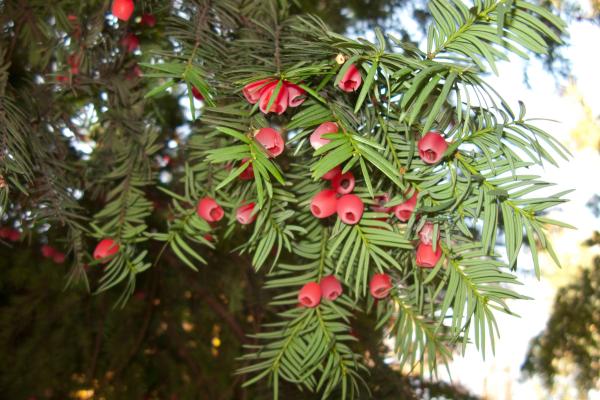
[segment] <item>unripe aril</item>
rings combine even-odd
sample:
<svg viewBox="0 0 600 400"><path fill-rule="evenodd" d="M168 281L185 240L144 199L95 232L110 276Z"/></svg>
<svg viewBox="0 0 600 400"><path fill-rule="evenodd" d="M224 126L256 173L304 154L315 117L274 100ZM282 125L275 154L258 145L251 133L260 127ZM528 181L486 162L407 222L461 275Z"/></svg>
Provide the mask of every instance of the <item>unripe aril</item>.
<svg viewBox="0 0 600 400"><path fill-rule="evenodd" d="M216 222L222 219L224 215L224 211L220 205L212 198L208 197L205 197L199 201L197 205L197 212L198 216L208 222Z"/></svg>
<svg viewBox="0 0 600 400"><path fill-rule="evenodd" d="M364 209L364 204L362 200L357 196L353 194L346 194L339 198L337 202L337 212L338 216L343 223L351 225L358 223L362 217Z"/></svg>
<svg viewBox="0 0 600 400"><path fill-rule="evenodd" d="M336 193L343 194L347 194L352 192L355 186L355 179L353 173L350 171L346 172L346 173L339 175L332 179L332 188L338 192Z"/></svg>
<svg viewBox="0 0 600 400"><path fill-rule="evenodd" d="M320 285L315 282L309 282L302 287L298 295L298 300L300 304L306 307L313 308L319 305L322 294Z"/></svg>
<svg viewBox="0 0 600 400"><path fill-rule="evenodd" d="M336 213L337 209L337 194L335 190L329 189L325 189L320 192L314 196L311 202L310 208L313 215L318 218L325 218L330 216Z"/></svg>
<svg viewBox="0 0 600 400"><path fill-rule="evenodd" d="M319 283L321 288L322 297L330 300L334 300L341 295L343 290L340 281L333 275L329 275L324 277L323 277Z"/></svg>

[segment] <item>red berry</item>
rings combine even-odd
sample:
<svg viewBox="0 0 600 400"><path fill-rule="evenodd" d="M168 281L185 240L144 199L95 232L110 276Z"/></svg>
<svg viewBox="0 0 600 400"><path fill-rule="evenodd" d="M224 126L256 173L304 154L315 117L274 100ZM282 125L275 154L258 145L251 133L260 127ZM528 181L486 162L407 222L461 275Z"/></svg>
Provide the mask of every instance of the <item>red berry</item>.
<svg viewBox="0 0 600 400"><path fill-rule="evenodd" d="M337 194L335 190L329 189L323 190L313 197L310 207L311 212L315 217L320 218L325 218L330 216L336 213L337 209Z"/></svg>
<svg viewBox="0 0 600 400"><path fill-rule="evenodd" d="M327 180L333 180L336 176L341 175L342 168L340 166L336 166L331 170L326 173L322 176L322 179Z"/></svg>
<svg viewBox="0 0 600 400"><path fill-rule="evenodd" d="M252 162L249 158L244 158L243 160L242 158L242 163L247 163L249 164L245 170L238 176L242 180L250 180L254 178L254 172Z"/></svg>
<svg viewBox="0 0 600 400"><path fill-rule="evenodd" d="M305 93L306 93L304 89L297 85L289 82L284 82L285 87L286 86L288 94L288 103L289 107L296 107L302 104L306 99Z"/></svg>
<svg viewBox="0 0 600 400"><path fill-rule="evenodd" d="M128 33L121 41L121 43L126 50L131 53L135 51L139 46L140 42L139 38L134 34L132 33Z"/></svg>
<svg viewBox="0 0 600 400"><path fill-rule="evenodd" d="M430 245L433 243L433 235L434 227L433 223L429 222L426 222L423 226L419 232L419 236L421 243L425 244ZM438 233L438 239L439 237L439 231Z"/></svg>
<svg viewBox="0 0 600 400"><path fill-rule="evenodd" d="M154 27L156 24L156 18L153 14L145 13L144 13L141 18L141 19L140 23L149 27Z"/></svg>
<svg viewBox="0 0 600 400"><path fill-rule="evenodd" d="M203 101L204 99L204 97L200 91L194 86L193 85L192 90L193 97L200 101Z"/></svg>
<svg viewBox="0 0 600 400"><path fill-rule="evenodd" d="M362 200L357 196L353 194L346 194L339 198L337 202L337 212L338 216L343 223L351 225L355 224L359 222L362 216L364 209L364 204Z"/></svg>
<svg viewBox="0 0 600 400"><path fill-rule="evenodd" d="M80 56L76 54L70 54L67 58L67 63L69 64L70 68L72 74L75 75L79 73L80 60Z"/></svg>
<svg viewBox="0 0 600 400"><path fill-rule="evenodd" d="M389 194L385 193L386 194L374 196L376 197L375 198L376 205L371 206L371 209L376 212L389 213L392 209L392 207L386 207L386 204L389 202L390 198Z"/></svg>
<svg viewBox="0 0 600 400"><path fill-rule="evenodd" d="M8 240L14 242L16 242L20 240L21 236L21 232L15 229L11 229L8 235Z"/></svg>
<svg viewBox="0 0 600 400"><path fill-rule="evenodd" d="M94 251L93 256L95 260L103 260L102 263L106 263L110 260L108 258L119 252L120 247L119 244L115 242L112 238L105 238L99 242Z"/></svg>
<svg viewBox="0 0 600 400"><path fill-rule="evenodd" d="M303 286L298 295L298 300L300 304L306 307L313 308L319 305L321 297L321 289L320 285L315 282L309 282Z"/></svg>
<svg viewBox="0 0 600 400"><path fill-rule="evenodd" d="M56 253L57 252L52 246L45 244L43 245L42 245L40 250L43 257L48 258L49 258L53 257Z"/></svg>
<svg viewBox="0 0 600 400"><path fill-rule="evenodd" d="M262 128L256 133L255 138L257 142L259 142L271 157L276 157L281 154L284 150L285 145L282 137L279 132L272 128Z"/></svg>
<svg viewBox="0 0 600 400"><path fill-rule="evenodd" d="M60 264L64 263L66 256L64 253L60 252L56 252L53 256L52 258L55 263Z"/></svg>
<svg viewBox="0 0 600 400"><path fill-rule="evenodd" d="M373 276L369 284L370 293L374 298L378 299L382 299L388 296L393 286L390 276L384 273L380 273Z"/></svg>
<svg viewBox="0 0 600 400"><path fill-rule="evenodd" d="M320 282L320 286L323 298L330 300L334 300L341 295L343 290L340 282L334 275L330 275L322 278Z"/></svg>
<svg viewBox="0 0 600 400"><path fill-rule="evenodd" d="M236 218L239 223L245 225L250 224L256 220L256 214L252 215L256 204L253 202L247 204L240 206L236 212Z"/></svg>
<svg viewBox="0 0 600 400"><path fill-rule="evenodd" d="M422 159L422 161L428 164L434 164L440 161L448 147L448 144L445 140L443 136L436 132L431 131L426 134L419 140L417 145L420 158Z"/></svg>
<svg viewBox="0 0 600 400"><path fill-rule="evenodd" d="M339 129L337 124L333 122L325 122L318 126L311 135L309 140L312 147L316 150L325 145L331 142L331 139L323 138L322 135L327 134L334 133L338 132Z"/></svg>
<svg viewBox="0 0 600 400"><path fill-rule="evenodd" d="M360 86L362 82L362 78L360 72L353 63L348 69L342 78L337 85L341 88L340 89L346 92L353 92L357 90Z"/></svg>
<svg viewBox="0 0 600 400"><path fill-rule="evenodd" d="M224 215L224 212L221 206L213 199L209 197L204 197L198 202L197 207L197 212L198 216L208 222L216 222L222 219Z"/></svg>
<svg viewBox="0 0 600 400"><path fill-rule="evenodd" d="M402 222L407 222L410 218L415 208L417 201L417 193L416 190L411 198L407 200L403 203L394 207L394 213L397 218Z"/></svg>
<svg viewBox="0 0 600 400"><path fill-rule="evenodd" d="M254 104L258 102L263 92L267 85L274 81L271 77L270 79L264 79L248 84L244 87L242 91L246 99L250 104Z"/></svg>
<svg viewBox="0 0 600 400"><path fill-rule="evenodd" d="M431 244L420 243L417 248L416 255L416 262L419 267L428 268L433 268L437 263L441 257L442 253L441 247L439 239L436 246L436 252L433 251L433 245Z"/></svg>
<svg viewBox="0 0 600 400"><path fill-rule="evenodd" d="M0 229L0 238L3 239L8 239L8 238L10 234L11 228L5 227L1 228Z"/></svg>
<svg viewBox="0 0 600 400"><path fill-rule="evenodd" d="M133 0L114 0L112 5L112 9L111 11L113 15L119 19L126 21L130 18L133 13L134 9L134 4Z"/></svg>
<svg viewBox="0 0 600 400"><path fill-rule="evenodd" d="M350 171L346 172L346 173L339 175L332 179L332 188L340 194L347 194L352 192L355 186L355 179L353 173Z"/></svg>
<svg viewBox="0 0 600 400"><path fill-rule="evenodd" d="M279 115L285 112L288 106L289 94L288 88L285 84L281 84L276 98L274 98L271 105L267 111L267 108L271 100L275 93L276 89L278 85L277 82L272 82L265 87L262 92L260 97L259 104L259 109L265 114L270 112L274 112Z"/></svg>

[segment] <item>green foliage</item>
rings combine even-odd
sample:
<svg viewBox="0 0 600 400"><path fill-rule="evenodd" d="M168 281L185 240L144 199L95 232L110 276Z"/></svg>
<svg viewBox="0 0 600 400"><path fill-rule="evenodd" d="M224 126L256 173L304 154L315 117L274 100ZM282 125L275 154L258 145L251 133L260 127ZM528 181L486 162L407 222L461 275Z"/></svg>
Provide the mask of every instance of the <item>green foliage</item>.
<svg viewBox="0 0 600 400"><path fill-rule="evenodd" d="M246 386L270 384L275 399L287 384L324 397L359 398L363 394L365 362L349 330L356 314L375 312L374 323L392 342L400 364L432 374L450 358L452 349L465 347L472 339L485 355L498 333L494 312L511 313L507 300L526 298L513 290L518 257L526 239L539 276L538 249L546 250L556 259L545 232L548 225L567 225L544 217L546 209L564 202L567 191L539 199L534 193L550 185L524 170L569 156L561 144L526 118L522 103L517 114L484 79L485 73L509 54L545 53L550 43L558 41L565 24L542 8L522 1L475 0L473 4L432 0L429 4L432 16L426 53L405 41L375 30L376 43L333 33L319 17L293 14L286 0L194 0L166 5L148 1L141 6L154 11L160 22L152 32L131 20L129 25L100 18L107 8L87 1L78 6L81 14L69 19L61 9L52 19L44 8L32 8L45 24L38 42L26 44L34 26L14 24L20 14L11 4L0 22L11 28L0 38L13 49L2 58L0 84L3 149L3 217L33 239L50 225L49 241L66 236L73 259L71 282L87 281L84 264L99 265L91 259L92 243L109 236L120 244L120 251L89 284L96 293L123 286L118 302L124 305L142 271L155 271L165 258L177 259L199 275L221 267L211 254L219 249L234 258L249 252L252 267L267 275L266 287L273 295L268 309L274 311L248 344L239 369ZM416 210L405 225L386 213L366 212L357 225L346 225L334 217L318 221L308 210L311 198L326 186L321 177L337 165L356 176L355 192L369 208L377 195L389 194L391 207L417 195ZM262 113L257 105L248 104L240 94L243 85L272 77L277 83L267 109L287 81L305 89L306 101L280 115ZM344 296L313 309L296 308L297 292L305 283L334 273L343 282ZM425 270L416 265L415 250L424 222L433 222L443 256L433 269ZM431 129L442 133L450 145L439 164L426 164L417 153L418 139ZM268 125L282 132L287 152L273 159L253 137L257 130ZM367 292L370 278L381 271L392 276L395 290L375 307ZM205 196L213 197L226 211L222 221L211 225L197 216L194 205ZM324 121L336 122L340 131L326 136L331 142L313 152L306 138ZM357 93L345 93L336 86L353 63L360 71L363 83ZM6 72L16 58L27 66L29 83L30 99L20 91L21 79ZM243 226L236 222L236 209L247 202L256 202L256 222ZM120 41L131 30L141 35L141 51L129 55ZM55 54L32 55L40 44L57 47ZM498 257L498 236L504 236L508 259ZM193 86L205 97L200 108L192 96ZM192 119L180 126L178 117L189 108ZM31 133L25 132L25 120L37 116ZM238 179L252 165L254 180ZM72 65L72 54L83 59L75 71ZM143 80L134 75L139 63L143 68ZM46 105L40 101L42 94L53 99ZM87 153L80 148L93 140Z"/></svg>

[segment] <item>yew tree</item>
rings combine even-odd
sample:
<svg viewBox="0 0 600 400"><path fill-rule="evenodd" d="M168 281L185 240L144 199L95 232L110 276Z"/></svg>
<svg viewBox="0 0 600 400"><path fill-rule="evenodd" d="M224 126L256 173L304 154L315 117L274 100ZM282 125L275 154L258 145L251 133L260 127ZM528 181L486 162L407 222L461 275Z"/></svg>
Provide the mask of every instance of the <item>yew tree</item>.
<svg viewBox="0 0 600 400"><path fill-rule="evenodd" d="M523 248L528 247L539 277L538 252L545 251L558 262L547 235L548 226L567 226L546 216L546 210L565 201L565 192L536 194L551 185L527 169L569 157L562 145L527 116L525 104L508 104L485 77L498 72L498 61L544 53L559 42L566 24L545 8L524 0L429 0L430 24L422 47L375 28L371 40L334 33L320 17L295 13L299 4L285 0L75 1L0 1L0 192L3 244L38 252L41 258L69 266L66 297L79 284L97 298L117 292L112 313L126 312L141 280L155 291L163 280L147 277L168 265L170 273L187 277L168 287L172 295L198 296L223 317L244 346L234 371L245 387L268 388L273 399L293 384L309 398L354 398L368 396L372 374L360 341L386 342L400 369L431 375L469 344L489 354L501 328L495 322L496 313L511 313L508 301L528 298L515 274ZM260 324L234 324L213 292L235 304L252 284L261 291L243 311ZM371 321L369 338L356 334L353 325L364 317ZM92 379L97 369L96 358L84 379ZM116 371L128 371L130 357Z"/></svg>

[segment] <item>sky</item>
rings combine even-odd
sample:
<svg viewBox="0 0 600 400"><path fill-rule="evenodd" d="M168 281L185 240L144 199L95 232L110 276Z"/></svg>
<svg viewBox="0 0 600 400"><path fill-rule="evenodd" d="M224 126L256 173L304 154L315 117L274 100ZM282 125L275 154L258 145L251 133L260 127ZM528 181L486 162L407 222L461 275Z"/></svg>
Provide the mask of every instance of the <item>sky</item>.
<svg viewBox="0 0 600 400"><path fill-rule="evenodd" d="M547 72L538 60L526 62L515 56L510 61L499 64L499 76L489 76L488 80L512 106L520 99L527 105L527 116L538 118L550 118L558 122L541 121L537 123L566 145L573 154L573 158L567 162L561 162L559 167L547 166L539 171L543 178L557 184L552 190L557 191L576 189L566 197L571 201L551 211L552 217L573 224L578 230L560 230L553 235L553 243L563 265L563 270L559 270L549 261L543 263L544 273L540 282L528 272L532 269L529 252L525 250L520 257L519 267L525 267L519 278L525 285L519 288L534 300L513 302L509 305L521 318L497 314L501 337L497 342L496 354L484 361L475 347L471 346L463 357L456 357L450 366L453 381L461 384L475 394L482 395L491 400L504 400L565 399L574 397L573 393L562 393L551 396L544 392L538 379L523 380L520 371L520 366L524 361L529 341L543 329L549 317L556 288L555 275L569 275L578 265L589 265L592 254L600 254L599 246L585 251L580 246L583 241L589 238L594 230L600 230L600 219L596 218L586 204L594 194L600 194L600 180L597 176L600 169L600 154L595 148L578 149L572 137L572 132L585 115L579 99L573 95L573 90L567 90L569 80L558 80ZM570 45L563 53L572 63L571 71L578 91L595 116L600 116L600 76L598 72L598 54L590 49L597 48L600 38L600 27L587 22L574 22L569 25ZM600 392L592 392L587 395L590 400L600 399ZM529 88L522 80L526 69L529 79Z"/></svg>

